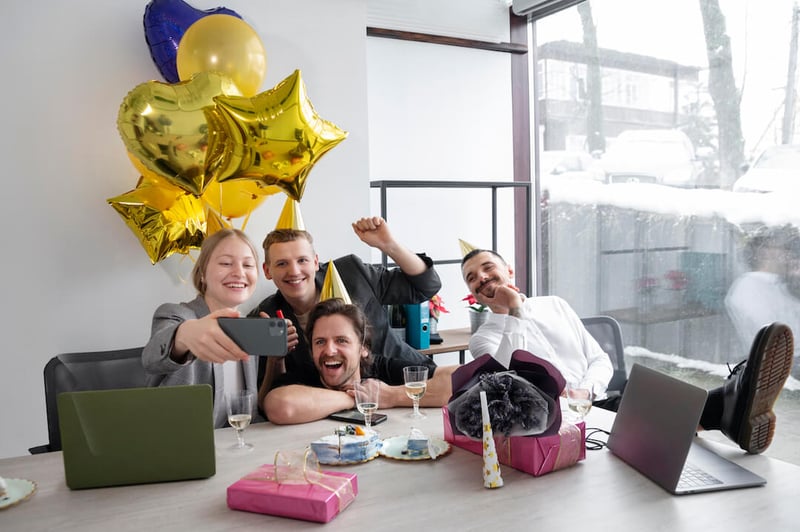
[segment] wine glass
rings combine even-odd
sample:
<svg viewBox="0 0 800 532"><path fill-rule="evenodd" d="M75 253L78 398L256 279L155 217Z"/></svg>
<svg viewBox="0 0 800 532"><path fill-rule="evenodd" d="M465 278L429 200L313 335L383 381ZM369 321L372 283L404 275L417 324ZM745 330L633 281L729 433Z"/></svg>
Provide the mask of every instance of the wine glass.
<svg viewBox="0 0 800 532"><path fill-rule="evenodd" d="M360 382L354 383L354 388L356 404L357 409L364 415L365 425L367 430L371 430L372 414L378 410L380 390L380 382L375 379L362 379Z"/></svg>
<svg viewBox="0 0 800 532"><path fill-rule="evenodd" d="M424 366L408 366L403 368L404 381L405 385L405 391L408 397L412 399L413 403L413 410L408 417L415 419L421 419L427 417L419 411L419 404L420 400L424 395L426 390L428 374L428 368Z"/></svg>
<svg viewBox="0 0 800 532"><path fill-rule="evenodd" d="M229 424L236 430L237 442L229 447L228 450L237 453L253 451L254 445L244 441L243 431L250 425L255 397L254 391L242 390L242 391L226 393L225 399Z"/></svg>
<svg viewBox="0 0 800 532"><path fill-rule="evenodd" d="M568 382L566 385L566 394L567 404L570 411L570 420L576 423L582 421L591 408L594 397L592 386L590 383L580 382Z"/></svg>

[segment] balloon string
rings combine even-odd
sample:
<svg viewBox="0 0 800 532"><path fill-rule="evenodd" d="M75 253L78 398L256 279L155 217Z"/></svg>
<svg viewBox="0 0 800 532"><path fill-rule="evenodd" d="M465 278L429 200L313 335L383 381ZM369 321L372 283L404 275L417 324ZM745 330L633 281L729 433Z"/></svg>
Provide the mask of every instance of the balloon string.
<svg viewBox="0 0 800 532"><path fill-rule="evenodd" d="M243 232L244 231L247 224L251 215L252 211L252 210L249 212L248 212L244 219L240 228Z"/></svg>

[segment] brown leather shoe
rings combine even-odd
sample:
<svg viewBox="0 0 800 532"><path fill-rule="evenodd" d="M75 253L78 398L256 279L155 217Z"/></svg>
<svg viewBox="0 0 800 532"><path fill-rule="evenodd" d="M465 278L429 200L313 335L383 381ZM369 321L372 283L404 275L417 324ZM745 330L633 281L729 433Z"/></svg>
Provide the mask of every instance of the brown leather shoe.
<svg viewBox="0 0 800 532"><path fill-rule="evenodd" d="M791 329L784 324L776 322L761 328L755 338L748 359L735 366L723 387L723 398L724 404L720 430L747 452L755 454L763 452L771 443L774 433L776 422L773 406L790 372L793 360L794 343Z"/></svg>

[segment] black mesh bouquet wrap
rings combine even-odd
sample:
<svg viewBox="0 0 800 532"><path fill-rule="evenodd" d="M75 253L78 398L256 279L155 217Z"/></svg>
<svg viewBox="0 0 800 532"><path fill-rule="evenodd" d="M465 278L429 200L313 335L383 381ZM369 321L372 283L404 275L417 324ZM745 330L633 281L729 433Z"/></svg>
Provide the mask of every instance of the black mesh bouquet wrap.
<svg viewBox="0 0 800 532"><path fill-rule="evenodd" d="M488 354L480 357L453 373L453 395L448 403L448 410L454 433L460 433L478 441L482 438L483 429L480 400L480 391L486 392L489 413L493 434L507 436L542 436L557 433L561 423L561 412L558 398L565 385L563 377L557 369L549 363L525 351L514 351L508 370Z"/></svg>

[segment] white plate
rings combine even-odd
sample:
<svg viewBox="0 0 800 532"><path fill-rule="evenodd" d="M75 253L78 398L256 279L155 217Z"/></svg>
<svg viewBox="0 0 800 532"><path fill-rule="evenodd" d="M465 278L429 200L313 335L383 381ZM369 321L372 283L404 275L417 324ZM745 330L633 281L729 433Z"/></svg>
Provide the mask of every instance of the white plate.
<svg viewBox="0 0 800 532"><path fill-rule="evenodd" d="M35 482L25 479L18 479L6 478L7 490L6 496L0 498L0 510L10 507L27 499L35 493L37 487Z"/></svg>
<svg viewBox="0 0 800 532"><path fill-rule="evenodd" d="M430 455L426 454L418 456L410 456L406 454L408 438L407 436L395 436L383 440L383 444L380 451L380 455L393 459L410 461L429 460L431 459ZM429 437L429 445L433 447L437 454L437 458L446 454L450 451L450 444L438 437Z"/></svg>

